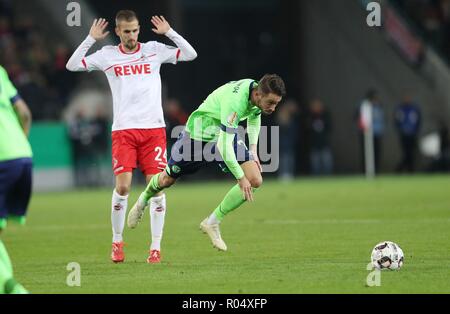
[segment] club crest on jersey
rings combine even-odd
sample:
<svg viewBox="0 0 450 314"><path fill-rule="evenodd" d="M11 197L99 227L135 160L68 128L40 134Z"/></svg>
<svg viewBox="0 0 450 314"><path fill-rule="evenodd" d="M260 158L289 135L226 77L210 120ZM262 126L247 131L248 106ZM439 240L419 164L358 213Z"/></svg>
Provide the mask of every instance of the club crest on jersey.
<svg viewBox="0 0 450 314"><path fill-rule="evenodd" d="M176 174L180 172L181 170L181 168L179 166L175 165L172 166L172 171Z"/></svg>
<svg viewBox="0 0 450 314"><path fill-rule="evenodd" d="M227 119L227 123L228 121L229 126L233 126L237 119L237 114L235 111L234 113L230 114Z"/></svg>

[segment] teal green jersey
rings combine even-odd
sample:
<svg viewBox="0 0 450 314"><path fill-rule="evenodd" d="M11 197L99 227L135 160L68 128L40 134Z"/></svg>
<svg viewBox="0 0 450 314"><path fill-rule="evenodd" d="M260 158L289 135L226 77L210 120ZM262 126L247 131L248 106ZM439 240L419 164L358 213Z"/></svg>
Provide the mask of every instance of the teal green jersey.
<svg viewBox="0 0 450 314"><path fill-rule="evenodd" d="M32 157L32 153L30 145L25 135L15 111L13 104L19 98L17 91L9 79L6 70L0 66L0 162L3 161L21 158L27 158Z"/></svg>
<svg viewBox="0 0 450 314"><path fill-rule="evenodd" d="M242 80L230 82L220 87L210 94L205 101L201 104L197 110L192 113L188 120L186 128L192 138L196 140L208 142L217 140L220 130L237 129L239 122L257 117L261 114L261 110L250 101L251 89L256 88L259 83L251 79L244 79Z"/></svg>

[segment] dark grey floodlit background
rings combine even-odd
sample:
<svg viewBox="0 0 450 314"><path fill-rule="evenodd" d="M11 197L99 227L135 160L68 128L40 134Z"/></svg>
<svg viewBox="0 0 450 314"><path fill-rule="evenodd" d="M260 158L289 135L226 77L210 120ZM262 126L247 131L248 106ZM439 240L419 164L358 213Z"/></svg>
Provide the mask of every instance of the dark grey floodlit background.
<svg viewBox="0 0 450 314"><path fill-rule="evenodd" d="M94 17L102 17L113 23L116 12L121 9L132 9L138 13L141 25L140 41L156 40L171 44L166 39L151 32L150 17L155 14L164 15L174 28L194 46L199 57L193 62L162 66L163 99L177 99L185 113L191 113L213 89L229 81L244 78L259 78L266 73L277 73L285 79L289 98L298 104L299 110L295 118L295 175L310 175L311 166L309 152L312 144L308 135L308 103L318 97L329 111L332 122L330 139L334 162L333 174L353 174L361 172L361 153L355 112L370 88L378 90L385 116L385 131L382 142L380 172L393 173L401 157L400 143L394 125L394 110L407 92L421 106L423 120L420 137L437 132L444 126L450 125L449 19L448 1L381 1L383 27L369 27L366 22L368 1L354 0L231 0L97 1L77 1L81 6L81 27L69 27L66 23L68 1L54 0L0 0L0 35L1 41L0 64L5 66L33 111L36 124L53 122L66 123L70 118L69 105L75 94L87 87L103 91L107 118L111 117L111 102L107 82L103 74L72 74L60 67L87 34ZM432 160L418 152L417 171L426 172ZM119 44L111 26L112 35L103 43L95 44L95 50L106 44ZM278 125L275 116L263 119L264 125ZM109 178L113 178L107 161L102 173ZM36 83L31 87L24 83L27 79ZM434 5L436 16L429 14ZM7 35L13 37L13 45ZM216 171L213 177L221 177ZM429 12L423 17L420 12ZM24 47L24 43L34 43Z"/></svg>

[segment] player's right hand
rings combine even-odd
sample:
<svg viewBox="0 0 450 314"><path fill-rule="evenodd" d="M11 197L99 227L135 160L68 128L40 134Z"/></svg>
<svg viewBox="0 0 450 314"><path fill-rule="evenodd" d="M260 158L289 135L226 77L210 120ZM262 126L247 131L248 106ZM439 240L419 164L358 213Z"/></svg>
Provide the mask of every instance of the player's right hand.
<svg viewBox="0 0 450 314"><path fill-rule="evenodd" d="M105 38L109 35L109 31L105 32L105 30L109 23L104 19L102 18L98 19L95 19L89 33L96 41L101 40Z"/></svg>
<svg viewBox="0 0 450 314"><path fill-rule="evenodd" d="M253 194L252 187L248 179L244 176L244 177L238 180L238 183L242 192L243 192L243 196L246 201L253 201Z"/></svg>

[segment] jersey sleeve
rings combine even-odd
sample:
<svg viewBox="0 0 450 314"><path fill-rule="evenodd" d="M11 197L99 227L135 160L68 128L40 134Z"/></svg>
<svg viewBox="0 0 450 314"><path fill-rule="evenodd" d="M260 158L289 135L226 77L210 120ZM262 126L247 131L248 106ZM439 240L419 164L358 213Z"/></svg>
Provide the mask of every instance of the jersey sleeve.
<svg viewBox="0 0 450 314"><path fill-rule="evenodd" d="M4 84L2 87L3 90L0 92L5 93L5 94L12 104L14 104L20 97L17 90L9 78L7 73L5 69L1 68L1 79L3 80Z"/></svg>
<svg viewBox="0 0 450 314"><path fill-rule="evenodd" d="M246 107L248 103L248 96L245 92L246 87L237 83L228 83L231 84L230 88L226 90L226 92L222 93L219 100L220 104L221 129L218 140L217 146L225 163L237 180L241 179L244 175L243 171L238 162L235 155L233 145L233 141L236 135L240 119L240 115L243 110L240 110L242 106Z"/></svg>
<svg viewBox="0 0 450 314"><path fill-rule="evenodd" d="M218 139L217 143L217 147L226 165L235 178L238 180L242 179L245 175L242 169L237 160L234 149L233 144L234 139L236 135L230 134L221 130Z"/></svg>
<svg viewBox="0 0 450 314"><path fill-rule="evenodd" d="M103 50L100 50L96 52L84 58L83 58L82 62L87 71L91 72L97 70L102 71L107 67L106 65L106 61L105 59Z"/></svg>
<svg viewBox="0 0 450 314"><path fill-rule="evenodd" d="M163 44L158 42L155 42L155 48L156 52L159 56L161 63L170 63L175 64L179 61L178 60L180 53L180 49L176 47L168 45Z"/></svg>
<svg viewBox="0 0 450 314"><path fill-rule="evenodd" d="M101 50L87 57L86 58L86 54L95 43L96 41L92 36L88 35L86 38L74 52L68 61L66 67L69 71L76 72L99 70L104 69L104 59L102 56Z"/></svg>
<svg viewBox="0 0 450 314"><path fill-rule="evenodd" d="M238 126L241 117L239 116L241 110L239 110L242 105L246 106L247 102L246 97L242 97L241 93L235 91L237 90L233 89L228 92L221 95L222 99L219 100L220 106L220 110L221 129L226 132L233 133Z"/></svg>
<svg viewBox="0 0 450 314"><path fill-rule="evenodd" d="M249 144L252 145L257 144L258 142L259 135L261 126L261 114L259 113L255 113L255 114L248 118L247 121L247 131L249 140Z"/></svg>
<svg viewBox="0 0 450 314"><path fill-rule="evenodd" d="M171 28L165 35L174 42L179 50L177 53L177 61L189 61L193 60L197 57L197 53L194 48L190 45L188 41L186 40L174 30Z"/></svg>

